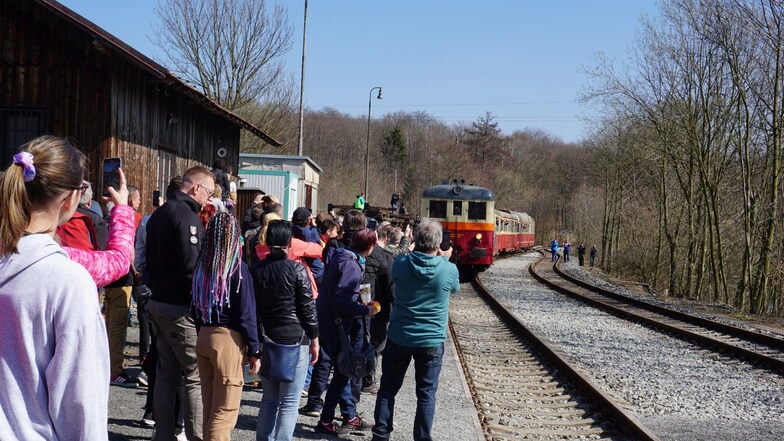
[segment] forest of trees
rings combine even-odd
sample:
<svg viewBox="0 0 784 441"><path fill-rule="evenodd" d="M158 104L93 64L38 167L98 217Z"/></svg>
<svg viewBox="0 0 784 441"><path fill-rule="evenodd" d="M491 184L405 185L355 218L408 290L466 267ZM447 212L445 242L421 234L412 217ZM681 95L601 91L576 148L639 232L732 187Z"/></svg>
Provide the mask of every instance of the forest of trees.
<svg viewBox="0 0 784 441"><path fill-rule="evenodd" d="M610 271L633 274L661 290L667 289L671 295L697 297L728 305L745 312L781 315L784 284L784 242L782 234L782 144L784 132L784 4L776 0L667 0L662 4L659 22L646 22L634 60L619 70L608 63L599 63L592 71L597 86L585 96L603 110L604 120L585 146L596 158L597 184L602 194L602 234L603 266Z"/></svg>
<svg viewBox="0 0 784 441"><path fill-rule="evenodd" d="M537 242L544 243L566 231L572 243L598 244L600 265L609 272L644 282L660 293L712 301L745 312L780 316L784 310L784 263L782 153L784 138L784 7L780 0L661 0L659 18L643 22L635 55L620 66L600 58L586 72L593 84L582 98L599 115L581 143L572 145L535 129L502 134L492 114L479 115L471 125L448 125L424 112L396 112L371 120L369 203L386 206L393 192L402 191L408 207L417 208L422 188L456 177L495 190L499 207L528 212L537 222ZM305 110L303 151L322 167L319 202L347 204L364 188L364 155L367 132L367 119L325 108ZM260 97L236 110L287 143L280 150L249 143L246 151L288 154L296 153L298 113L290 98L273 101ZM265 118L256 120L251 109L264 111ZM177 0L181 2L208 2L213 0ZM236 0L240 2L265 3L261 0Z"/></svg>

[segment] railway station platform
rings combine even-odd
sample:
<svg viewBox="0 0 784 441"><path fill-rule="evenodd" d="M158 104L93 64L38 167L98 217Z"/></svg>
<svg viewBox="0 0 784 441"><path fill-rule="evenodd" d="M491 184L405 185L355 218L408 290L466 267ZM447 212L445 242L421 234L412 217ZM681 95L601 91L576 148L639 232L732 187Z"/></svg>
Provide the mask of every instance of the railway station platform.
<svg viewBox="0 0 784 441"><path fill-rule="evenodd" d="M461 370L452 340L448 338L445 344L445 351L437 398L437 405L432 437L437 440L466 441L480 441L484 439L472 400ZM153 430L141 424L146 388L126 388L111 385L109 409L109 440L151 439ZM412 428L416 405L413 362L411 363L403 387L396 398L395 415L395 429L389 441L406 441L412 439ZM239 418L231 440L246 441L255 440L256 419L262 394L262 389L245 387ZM299 415L293 439L298 441L323 439L370 440L371 432L349 432L336 438L313 431L318 418ZM363 419L372 423L376 395L362 394L358 410ZM128 329L128 345L126 349L126 360L136 359L139 327L133 326ZM139 368L127 368L131 374ZM301 405L306 403L303 397Z"/></svg>

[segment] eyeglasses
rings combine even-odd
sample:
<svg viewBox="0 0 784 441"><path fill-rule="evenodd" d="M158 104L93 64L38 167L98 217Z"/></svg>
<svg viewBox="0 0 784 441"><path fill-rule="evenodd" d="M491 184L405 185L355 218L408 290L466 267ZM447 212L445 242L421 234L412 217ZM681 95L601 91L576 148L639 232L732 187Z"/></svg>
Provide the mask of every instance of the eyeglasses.
<svg viewBox="0 0 784 441"><path fill-rule="evenodd" d="M89 187L89 185L88 184L84 184L78 187L75 187L74 189L79 191L82 193L84 193Z"/></svg>
<svg viewBox="0 0 784 441"><path fill-rule="evenodd" d="M207 192L208 197L210 198L214 196L214 187L213 189L209 189L206 187L200 184L199 183L199 187L203 189Z"/></svg>

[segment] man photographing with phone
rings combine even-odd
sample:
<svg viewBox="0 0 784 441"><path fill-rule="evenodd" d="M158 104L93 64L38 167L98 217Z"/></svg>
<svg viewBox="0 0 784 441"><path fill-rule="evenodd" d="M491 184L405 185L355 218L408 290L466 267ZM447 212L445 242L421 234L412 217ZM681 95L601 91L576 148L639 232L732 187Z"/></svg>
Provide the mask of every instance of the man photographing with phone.
<svg viewBox="0 0 784 441"><path fill-rule="evenodd" d="M442 361L448 319L449 297L460 289L457 266L449 262L452 252L448 234L444 234L439 222L423 218L416 231L414 239L415 246L414 251L406 255L397 257L392 267L392 277L396 286L394 303L387 333L387 342L382 354L382 374L374 412L373 441L384 441L389 439L392 431L392 419L395 397L401 387L411 359L415 360L417 406L412 439L417 440L432 439L430 435L435 411L435 401Z"/></svg>

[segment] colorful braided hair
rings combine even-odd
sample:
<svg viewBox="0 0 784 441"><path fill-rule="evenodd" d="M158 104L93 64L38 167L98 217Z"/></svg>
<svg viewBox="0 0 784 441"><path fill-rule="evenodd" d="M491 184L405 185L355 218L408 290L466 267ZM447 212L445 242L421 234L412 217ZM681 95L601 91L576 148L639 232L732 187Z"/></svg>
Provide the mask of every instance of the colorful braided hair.
<svg viewBox="0 0 784 441"><path fill-rule="evenodd" d="M213 317L213 313L220 313L224 306L230 307L229 282L232 277L240 268L241 247L239 226L233 216L227 213L218 213L208 223L205 236L196 265L192 281L192 302L198 314L204 323L210 323ZM237 288L239 292L239 283Z"/></svg>

